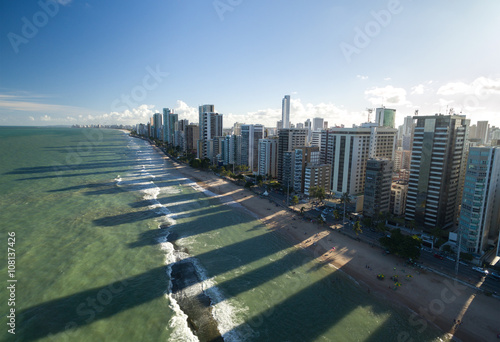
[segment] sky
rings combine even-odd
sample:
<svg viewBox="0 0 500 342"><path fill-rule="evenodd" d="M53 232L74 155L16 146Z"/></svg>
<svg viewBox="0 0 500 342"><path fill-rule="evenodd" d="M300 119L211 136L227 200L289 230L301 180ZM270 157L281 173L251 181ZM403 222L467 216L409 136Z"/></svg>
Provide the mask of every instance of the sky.
<svg viewBox="0 0 500 342"><path fill-rule="evenodd" d="M299 123L317 117L323 118L331 126L360 124L368 120L368 108L384 107L397 109L396 124L402 124L405 115L447 113L465 114L472 124L487 119L491 125L500 126L500 2L496 0L473 1L467 0L446 1L378 0L351 1L341 0L147 0L143 1L69 0L41 0L37 1L0 1L0 125L134 124L147 122L154 113L172 107L181 119L198 122L198 105L214 103L216 112L224 114L224 127L230 127L236 122L274 127L281 118L281 102L284 95L291 95L291 123Z"/></svg>

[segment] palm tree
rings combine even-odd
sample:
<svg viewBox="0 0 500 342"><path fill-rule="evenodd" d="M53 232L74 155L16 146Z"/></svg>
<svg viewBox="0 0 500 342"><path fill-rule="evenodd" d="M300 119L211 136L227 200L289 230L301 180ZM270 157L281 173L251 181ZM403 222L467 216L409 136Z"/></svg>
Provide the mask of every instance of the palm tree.
<svg viewBox="0 0 500 342"><path fill-rule="evenodd" d="M340 202L344 204L343 219L343 224L345 224L345 219L346 205L347 205L351 203L351 199L349 194L346 191L345 194L344 192L340 198Z"/></svg>

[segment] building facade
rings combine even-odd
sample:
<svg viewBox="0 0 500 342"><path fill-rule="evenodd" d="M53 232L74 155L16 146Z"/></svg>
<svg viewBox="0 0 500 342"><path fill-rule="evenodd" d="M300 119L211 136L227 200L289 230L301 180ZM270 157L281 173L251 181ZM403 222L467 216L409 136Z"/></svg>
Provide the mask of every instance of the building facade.
<svg viewBox="0 0 500 342"><path fill-rule="evenodd" d="M463 115L435 115L433 116L414 116L415 124L414 128L407 202L405 217L406 221L415 221L417 227L421 227L427 230L437 227L444 229L454 226L457 218L461 195L461 183L464 177L467 146L469 120Z"/></svg>
<svg viewBox="0 0 500 342"><path fill-rule="evenodd" d="M259 159L258 168L258 174L263 176L267 176L273 178L277 178L278 170L277 166L278 160L278 139L259 139L259 144L258 161Z"/></svg>
<svg viewBox="0 0 500 342"><path fill-rule="evenodd" d="M393 163L390 159L375 158L371 158L367 160L366 170L366 174L364 192L363 215L367 217L376 218L381 213L389 213L390 209L391 188L392 180Z"/></svg>
<svg viewBox="0 0 500 342"><path fill-rule="evenodd" d="M362 195L364 192L366 169L366 165L368 158L382 158L392 160L396 141L397 129L373 126L371 127L341 128L334 128L322 131L321 140L321 152L320 163L330 165L332 170L331 188L331 192L337 195L341 195L344 193L351 195Z"/></svg>
<svg viewBox="0 0 500 342"><path fill-rule="evenodd" d="M259 140L264 138L264 125L245 125L241 125L241 164L248 166L250 171L256 173L258 172L259 156L258 158L259 148Z"/></svg>
<svg viewBox="0 0 500 342"><path fill-rule="evenodd" d="M499 233L500 219L500 147L471 147L468 156L462 202L458 227L458 231L461 236L461 245L462 249L470 253L482 254L487 248L489 239L496 239Z"/></svg>
<svg viewBox="0 0 500 342"><path fill-rule="evenodd" d="M282 120L281 126L283 126L278 128L281 128L286 129L290 128L290 95L285 95L282 101Z"/></svg>
<svg viewBox="0 0 500 342"><path fill-rule="evenodd" d="M283 175L284 169L287 173L292 171L284 167L284 156L285 152L293 152L295 148L306 146L307 130L305 129L282 129L278 131L278 181L283 184ZM286 181L290 181L290 185L292 180L291 178Z"/></svg>

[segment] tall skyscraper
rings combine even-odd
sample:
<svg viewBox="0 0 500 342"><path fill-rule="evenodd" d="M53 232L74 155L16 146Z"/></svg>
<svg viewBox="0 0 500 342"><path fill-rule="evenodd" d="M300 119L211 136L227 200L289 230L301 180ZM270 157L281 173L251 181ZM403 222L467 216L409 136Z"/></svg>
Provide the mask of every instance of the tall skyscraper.
<svg viewBox="0 0 500 342"><path fill-rule="evenodd" d="M210 112L203 112L201 115L200 137L200 141L198 153L200 159L204 158L208 158L213 161L214 159L213 151L214 153L212 138L223 136L223 115L218 113Z"/></svg>
<svg viewBox="0 0 500 342"><path fill-rule="evenodd" d="M174 114L172 110L168 108L164 108L163 111L163 141L164 141L169 144L175 145L174 139L175 135L175 133L178 129L178 114Z"/></svg>
<svg viewBox="0 0 500 342"><path fill-rule="evenodd" d="M201 128L203 125L203 121L202 114L205 113L211 113L215 112L214 105L210 104L206 104L204 105L200 105L199 108L199 120L200 134L202 133ZM199 138L200 140L202 139L201 134Z"/></svg>
<svg viewBox="0 0 500 342"><path fill-rule="evenodd" d="M376 108L376 123L378 123L380 127L381 126L386 127L395 128L395 120L396 110L394 109L390 109L383 107L381 108Z"/></svg>
<svg viewBox="0 0 500 342"><path fill-rule="evenodd" d="M288 170L288 165L285 169L284 164L284 156L286 152L292 152L295 148L300 147L306 146L307 130L305 129L282 129L278 131L278 181L283 184L283 173L292 175L292 169ZM291 179L286 181L292 181ZM290 163L290 168L292 166Z"/></svg>
<svg viewBox="0 0 500 342"><path fill-rule="evenodd" d="M312 129L314 131L321 131L323 128L324 119L322 118L316 117L318 118L313 118Z"/></svg>
<svg viewBox="0 0 500 342"><path fill-rule="evenodd" d="M245 125L247 124L241 126L241 164L249 166L250 172L258 172L258 143L260 139L264 138L264 125Z"/></svg>
<svg viewBox="0 0 500 342"><path fill-rule="evenodd" d="M290 95L285 95L282 101L282 128L286 129L289 128L290 128Z"/></svg>
<svg viewBox="0 0 500 342"><path fill-rule="evenodd" d="M462 249L470 253L474 253L482 255L487 248L489 239L495 240L499 233L500 221L500 147L471 147L468 156L466 176L463 193L462 202L458 227L458 231L462 238L461 243Z"/></svg>
<svg viewBox="0 0 500 342"><path fill-rule="evenodd" d="M153 116L153 122L152 124L154 128L153 129L153 133L152 131L153 138L158 139L162 139L162 114L158 113L155 113Z"/></svg>
<svg viewBox="0 0 500 342"><path fill-rule="evenodd" d="M485 144L488 142L488 138L489 126L488 121L479 121L477 122L477 126L476 137L480 139L481 139L482 143Z"/></svg>
<svg viewBox="0 0 500 342"><path fill-rule="evenodd" d="M196 153L197 146L197 142L199 139L200 134L199 133L199 128L198 124L188 124L186 128L185 140L186 150L190 153Z"/></svg>
<svg viewBox="0 0 500 342"><path fill-rule="evenodd" d="M268 176L273 178L277 177L278 170L277 166L278 160L278 139L259 139L259 151L258 155L259 161L258 169L259 168L258 174L264 176Z"/></svg>
<svg viewBox="0 0 500 342"><path fill-rule="evenodd" d="M346 192L351 195L361 195L364 193L366 166L368 158L383 158L391 160L393 159L396 141L397 129L383 127L373 126L371 127L338 128L322 131L321 138L321 156L320 163L331 165L332 171L331 191L336 194L340 195Z"/></svg>
<svg viewBox="0 0 500 342"><path fill-rule="evenodd" d="M460 200L466 161L468 129L470 121L463 115L440 115L430 116L414 116L415 122L413 144L411 156L410 175L405 219L409 221L414 220L417 227L422 227L428 230L438 226L444 229L452 227L457 217Z"/></svg>

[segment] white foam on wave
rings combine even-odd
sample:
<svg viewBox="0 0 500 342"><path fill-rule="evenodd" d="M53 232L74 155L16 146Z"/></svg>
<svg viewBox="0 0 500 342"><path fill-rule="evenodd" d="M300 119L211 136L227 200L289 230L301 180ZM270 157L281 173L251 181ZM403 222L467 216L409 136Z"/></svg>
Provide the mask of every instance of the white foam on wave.
<svg viewBox="0 0 500 342"><path fill-rule="evenodd" d="M190 328L187 323L188 317L182 310L172 295L172 284L171 280L172 266L178 259L177 254L173 245L167 241L168 233L159 239L161 249L165 254L165 263L167 266L167 274L169 279L167 292L165 295L169 302L169 307L174 311L175 315L170 320L168 324L172 332L170 338L173 341L183 341L194 342L199 341Z"/></svg>
<svg viewBox="0 0 500 342"><path fill-rule="evenodd" d="M208 277L206 271L197 258L191 258L201 283L203 290L214 304L212 312L213 317L217 323L219 331L225 341L242 341L242 336L234 329L244 323L237 318L239 311L226 300L218 288L215 280ZM190 202L186 200L163 205L157 200L159 193L174 194L182 192L180 188L173 186L158 187L153 181L156 177L149 173L147 166L163 168L163 160L155 150L141 151L137 146L138 161L146 161L139 172L140 177L151 176L151 181L144 183L137 183L144 195L143 198L151 202L150 208L156 209L163 215L157 219L160 227L166 222L170 225L169 231L176 222L175 217L186 216L186 212L173 214L167 207ZM181 341L199 341L187 324L187 317L171 294L172 287L171 276L173 264L191 256L186 253L175 249L173 244L167 241L168 231L159 241L161 250L165 251L165 262L169 278L168 289L166 296L175 315L169 320L169 327L173 330L171 338ZM176 178L180 185L187 185L211 197L219 198L223 204L243 208L240 204L231 200L229 196L223 197L201 187L197 183L185 178ZM248 327L251 331L245 332L245 336L251 335L253 331ZM182 246L182 238L177 242Z"/></svg>

